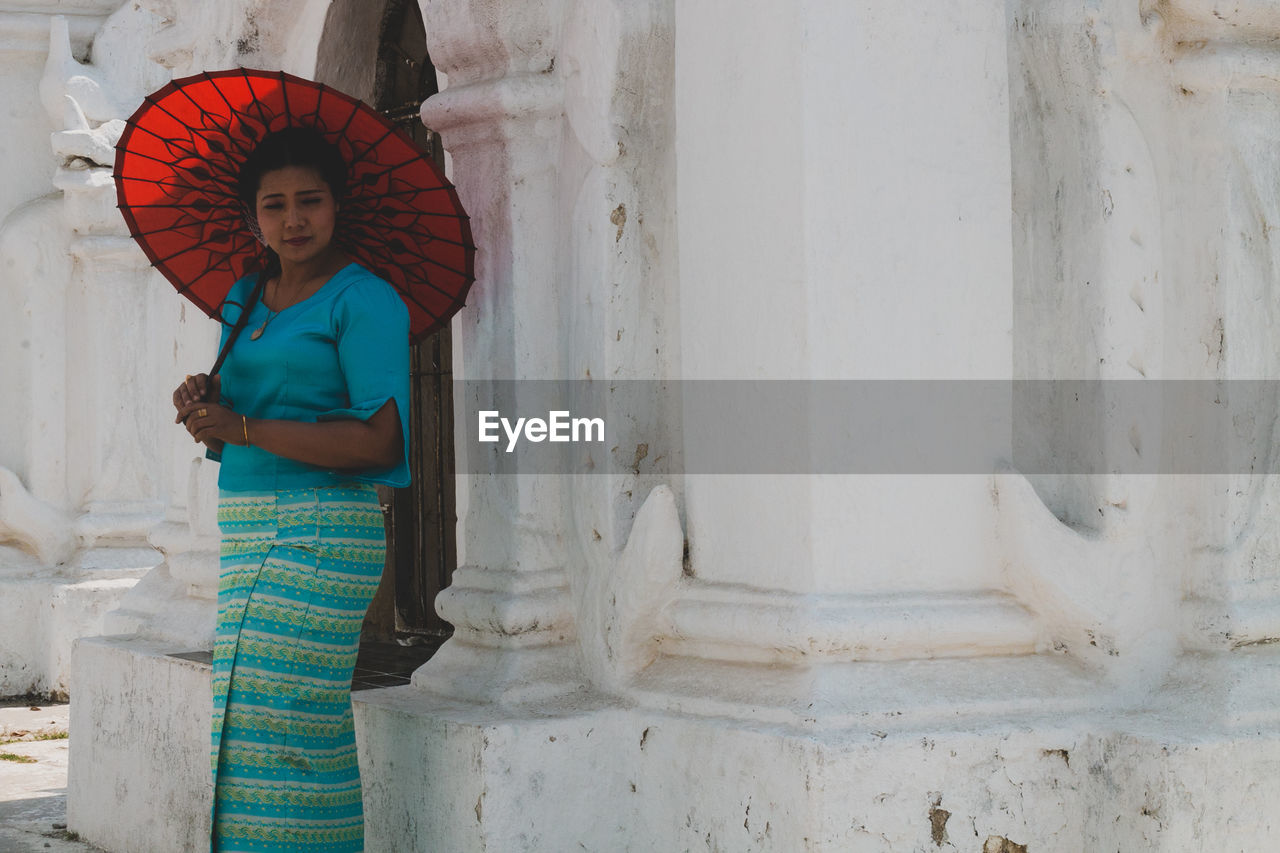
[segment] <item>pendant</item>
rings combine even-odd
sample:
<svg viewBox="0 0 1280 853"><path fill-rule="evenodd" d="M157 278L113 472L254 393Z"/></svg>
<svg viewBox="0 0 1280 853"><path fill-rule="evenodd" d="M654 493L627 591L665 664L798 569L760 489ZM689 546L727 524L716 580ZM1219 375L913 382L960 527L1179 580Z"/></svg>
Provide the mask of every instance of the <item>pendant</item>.
<svg viewBox="0 0 1280 853"><path fill-rule="evenodd" d="M263 324L251 333L251 340L258 340L262 335L266 327L267 323L264 322Z"/></svg>

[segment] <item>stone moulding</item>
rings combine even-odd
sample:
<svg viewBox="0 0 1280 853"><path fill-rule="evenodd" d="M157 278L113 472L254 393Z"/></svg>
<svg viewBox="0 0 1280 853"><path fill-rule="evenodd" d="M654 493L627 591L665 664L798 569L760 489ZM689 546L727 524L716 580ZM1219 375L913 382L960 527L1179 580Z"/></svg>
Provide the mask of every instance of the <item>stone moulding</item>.
<svg viewBox="0 0 1280 853"><path fill-rule="evenodd" d="M455 636L477 645L499 647L523 647L563 642L575 634L564 571L556 569L533 572L489 569L473 566L462 566L455 571L452 585L441 592L436 601L438 614L455 626Z"/></svg>
<svg viewBox="0 0 1280 853"><path fill-rule="evenodd" d="M666 626L660 641L662 652L744 662L857 661L1034 654L1043 645L1041 632L1033 616L1008 594L995 590L964 592L857 595L845 594L810 595L694 581L685 584L666 614Z"/></svg>
<svg viewBox="0 0 1280 853"><path fill-rule="evenodd" d="M1032 655L900 661L827 662L767 666L665 654L638 676L626 691L629 700L643 707L677 715L721 718L810 732L854 732L868 740L894 731L970 729L994 720L1050 714L1079 714L1108 708L1113 694L1093 674L1065 655Z"/></svg>
<svg viewBox="0 0 1280 853"><path fill-rule="evenodd" d="M1210 45L1201 45L1192 50L1179 51L1174 65L1175 81L1184 95L1189 95L1229 91L1252 91L1273 92L1280 91L1280 53L1273 42L1263 45L1245 43L1217 43Z"/></svg>
<svg viewBox="0 0 1280 853"><path fill-rule="evenodd" d="M425 126L448 136L450 150L473 143L502 138L504 129L509 136L512 131L504 126L514 122L522 123L545 118L559 118L563 112L563 86L557 77L545 74L526 74L448 88L426 100L419 111Z"/></svg>
<svg viewBox="0 0 1280 853"><path fill-rule="evenodd" d="M1233 589L1234 599L1226 601L1209 598L1188 598L1182 605L1183 622L1181 636L1184 647L1196 651L1233 650L1280 643L1280 597L1262 595L1257 598L1247 597L1251 591L1245 584Z"/></svg>
<svg viewBox="0 0 1280 853"><path fill-rule="evenodd" d="M1280 3L1275 0L1243 0L1239 2L1221 3L1214 0L1162 0L1153 8L1165 21L1167 33L1175 43L1212 42L1238 42L1261 43L1280 38Z"/></svg>

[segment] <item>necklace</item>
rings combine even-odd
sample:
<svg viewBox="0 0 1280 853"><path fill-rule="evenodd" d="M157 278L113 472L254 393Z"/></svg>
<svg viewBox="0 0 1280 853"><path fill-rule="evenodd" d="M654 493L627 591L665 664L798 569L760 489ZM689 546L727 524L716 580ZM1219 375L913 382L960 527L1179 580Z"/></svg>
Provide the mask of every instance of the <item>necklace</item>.
<svg viewBox="0 0 1280 853"><path fill-rule="evenodd" d="M280 277L270 279L267 286L272 287L272 291L275 297L273 301L280 305L280 309L274 310L267 307L268 315L261 325L250 334L251 341L261 338L270 322L282 311L299 301L298 297L307 292L309 285L317 279L303 280L301 287L294 291L294 298L287 304L282 304L279 297ZM266 305L265 298L262 304Z"/></svg>
<svg viewBox="0 0 1280 853"><path fill-rule="evenodd" d="M268 316L260 326L251 333L251 340L258 340L263 334L267 326L275 316L277 316L279 312L268 309Z"/></svg>
<svg viewBox="0 0 1280 853"><path fill-rule="evenodd" d="M251 340L258 340L262 336L270 322L276 317L285 306L277 310L273 310L268 307L268 316L260 326L251 333ZM270 281L268 285L274 285L273 291L276 295L278 303L279 278L275 278ZM265 307L265 299L263 303Z"/></svg>

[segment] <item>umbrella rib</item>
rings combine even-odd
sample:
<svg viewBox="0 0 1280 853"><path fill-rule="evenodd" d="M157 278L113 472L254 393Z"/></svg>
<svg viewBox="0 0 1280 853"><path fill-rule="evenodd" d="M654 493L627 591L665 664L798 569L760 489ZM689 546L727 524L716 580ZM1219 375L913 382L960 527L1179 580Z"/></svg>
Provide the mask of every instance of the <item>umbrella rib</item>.
<svg viewBox="0 0 1280 853"><path fill-rule="evenodd" d="M216 271L215 266L211 266L192 280L177 288L178 293L185 296L190 292L194 290L196 285L203 279Z"/></svg>
<svg viewBox="0 0 1280 853"><path fill-rule="evenodd" d="M341 128L334 134L345 138L347 132L350 128L356 117L360 114L361 108L361 104L352 100L343 98L350 109L350 110ZM331 94L335 95L340 94L332 91ZM353 166L356 158L353 156Z"/></svg>
<svg viewBox="0 0 1280 853"><path fill-rule="evenodd" d="M127 152L129 157L144 159L164 165L174 169L175 165L172 160L161 158L157 156L136 151ZM156 179L141 178L133 176L122 176L132 180L147 181L153 181ZM148 128L138 128L144 131L151 134L157 138L163 139Z"/></svg>
<svg viewBox="0 0 1280 853"><path fill-rule="evenodd" d="M183 120L177 117L166 105L164 100L152 100L148 99L147 101L153 109L157 110L175 121L181 129L187 133L187 138L194 144L196 137L191 127ZM174 141L169 137L164 137L153 131L140 123L136 126L151 133L158 139L167 142ZM186 97L186 92L181 93Z"/></svg>
<svg viewBox="0 0 1280 853"><path fill-rule="evenodd" d="M208 72L205 72L204 76L210 83L214 91L226 106L228 110L228 115L232 117L238 115L241 111L236 108L229 100L226 95L218 85L214 82L216 78ZM246 156L250 153L250 149L244 145L241 137L232 135L229 129L226 133L228 139L236 145L238 151L242 154ZM211 115L206 112L205 115Z"/></svg>
<svg viewBox="0 0 1280 853"><path fill-rule="evenodd" d="M171 217L171 221L165 222L150 230L145 230L139 225L135 232L138 236L150 236L178 231L186 232L192 229L204 229L211 225L223 225L229 223L236 223L243 224L243 220L239 217L226 213L216 217L189 217L184 221L176 217ZM209 242L208 238L195 235L205 242Z"/></svg>
<svg viewBox="0 0 1280 853"><path fill-rule="evenodd" d="M148 160L168 167L173 175L184 174L191 170L180 167L171 160L135 151L129 151L128 156ZM122 179L161 185L169 185L187 189L196 189L180 183L166 184L165 177L155 178L146 178L122 174L114 176ZM228 187L230 181L229 176L218 175L215 169L209 168L210 177L209 181L224 188ZM207 166L211 165L209 159L193 150L184 153L199 160ZM142 130L159 140L168 144L169 140L147 127L138 127Z"/></svg>
<svg viewBox="0 0 1280 853"><path fill-rule="evenodd" d="M187 210L194 209L194 205L190 203L128 203L128 207L134 209L172 209ZM230 213L228 205L210 204L209 212ZM224 218L215 219L211 218L198 220L204 222L225 221L241 218L240 215L230 215Z"/></svg>
<svg viewBox="0 0 1280 853"><path fill-rule="evenodd" d="M134 235L140 237L149 237L161 234L171 233L184 226L171 225L150 230L136 229ZM229 217L222 219L208 221L214 224L234 222L240 222L241 220ZM166 257L166 260L176 257L195 248L189 247ZM246 235L239 234L239 229L227 231L227 238L237 234L243 239L247 239ZM190 226L198 226L203 222L193 222ZM208 243L202 243L197 245L208 245Z"/></svg>
<svg viewBox="0 0 1280 853"><path fill-rule="evenodd" d="M454 268L433 258L427 257L423 258L424 263L429 264L438 268L459 276L469 279L474 280L474 277L468 273ZM435 289L440 290L437 286Z"/></svg>
<svg viewBox="0 0 1280 853"><path fill-rule="evenodd" d="M181 94L196 110L199 116L203 119L213 118L212 113L203 105L195 100L191 95L186 86L176 89L178 94ZM203 76L216 91L218 86L213 83L208 73L204 71ZM166 110L167 113L177 121L186 126L186 122L178 118Z"/></svg>
<svg viewBox="0 0 1280 853"><path fill-rule="evenodd" d="M167 145L177 145L181 143L178 140L163 136L149 127L141 125L136 125L135 128L149 134L156 139ZM135 151L128 151L129 156L146 157L172 166L172 161L165 160L161 159ZM184 152L194 157L202 157L193 148ZM190 134L190 128L183 128L188 130L190 140L194 145L195 137ZM156 105L156 108L168 114L167 110L165 110Z"/></svg>
<svg viewBox="0 0 1280 853"><path fill-rule="evenodd" d="M363 152L359 155L358 159L363 162L368 153L390 136L398 132L396 128L388 124L383 126L383 135L365 145Z"/></svg>
<svg viewBox="0 0 1280 853"><path fill-rule="evenodd" d="M393 171L405 168L416 163L421 162L430 166L431 170L435 172L434 164L427 160L420 151L414 150L409 157L399 162L385 166L381 171L375 174L386 174ZM374 165L379 166L383 165L379 163ZM448 183L446 180L442 183Z"/></svg>
<svg viewBox="0 0 1280 853"><path fill-rule="evenodd" d="M174 114L163 101L153 101L153 106L175 121L186 131L193 148L189 153L197 157L203 156L193 149L199 137L195 132L193 128L183 119ZM208 118L212 115L201 105L194 100L186 89L182 88L176 91L187 99L196 109L201 118ZM153 131L149 131L157 138L167 142L166 138Z"/></svg>
<svg viewBox="0 0 1280 853"><path fill-rule="evenodd" d="M222 271L218 269L219 265L229 260L233 255L224 253L220 256L215 253L210 254L216 260L207 269L190 282L181 287L177 288L179 293L187 296L187 292L193 290L198 282L210 275L221 273Z"/></svg>
<svg viewBox="0 0 1280 853"><path fill-rule="evenodd" d="M396 211L383 211L376 214L371 213L364 217L356 217L360 221L371 223L385 222L393 218L409 215L415 217L428 217L443 218L460 222L468 220L453 213L407 209Z"/></svg>
<svg viewBox="0 0 1280 853"><path fill-rule="evenodd" d="M286 126L290 128L294 127L293 116L289 106L289 88L284 78L283 72L281 72L280 81L281 85L280 90L284 107L283 111L287 121Z"/></svg>
<svg viewBox="0 0 1280 853"><path fill-rule="evenodd" d="M429 257L424 256L420 256L420 260L423 265L429 264L443 270L466 279L471 278L468 274L452 268L445 264ZM436 284L428 277L423 277L420 283L441 294L447 297L453 298L453 293Z"/></svg>
<svg viewBox="0 0 1280 853"><path fill-rule="evenodd" d="M321 86L316 86L316 104L314 109L310 114L312 126L320 124L321 107L325 93L325 87Z"/></svg>
<svg viewBox="0 0 1280 853"><path fill-rule="evenodd" d="M431 242L442 243L466 250L474 250L475 246L461 240L452 239L447 237L430 234Z"/></svg>
<svg viewBox="0 0 1280 853"><path fill-rule="evenodd" d="M217 206L228 204L233 198L225 187L213 187L206 189L197 188L178 180L169 178L139 178L126 175L118 176L119 180L161 188L168 190L181 190L204 195L217 199ZM129 206L145 206L129 202ZM140 187L137 191L141 191Z"/></svg>
<svg viewBox="0 0 1280 853"><path fill-rule="evenodd" d="M452 267L420 252L406 251L410 255L423 265L429 264L465 279L473 279L470 274ZM453 293L432 282L429 277L423 277L420 283L447 297L452 297ZM396 257L392 257L377 265L397 269L402 269L403 265L397 262Z"/></svg>
<svg viewBox="0 0 1280 853"><path fill-rule="evenodd" d="M477 247L468 242L465 242L459 239L454 239L429 233L432 242L442 243L466 250L473 250ZM357 240L352 240L352 242L359 246L366 246L382 241L370 240L361 241Z"/></svg>
<svg viewBox="0 0 1280 853"><path fill-rule="evenodd" d="M158 257L156 263L168 265L171 260L192 252L200 248L213 257L219 257L219 252L222 261L226 261L243 251L242 247L225 250L220 250L204 244L194 247L190 247L163 257ZM198 276L196 280L185 285L182 289L189 289L197 281L214 270L210 268Z"/></svg>
<svg viewBox="0 0 1280 853"><path fill-rule="evenodd" d="M270 131L270 123L273 116L268 115L266 108L252 82L247 70L242 68L241 75L253 96L250 102L251 106L258 112L258 117L262 122L265 134ZM282 75L279 79L282 89L284 84ZM276 75L268 75L273 77Z"/></svg>
<svg viewBox="0 0 1280 853"><path fill-rule="evenodd" d="M442 191L446 192L456 189L453 185L444 183L434 186L410 186L400 189L390 189L376 194L370 193L357 197L361 203L373 204L383 198L399 198L410 197L418 194L437 193ZM388 171L374 175L375 179L384 178L388 176L397 177ZM362 179L367 176L361 176Z"/></svg>
<svg viewBox="0 0 1280 853"><path fill-rule="evenodd" d="M451 190L454 187L447 185L443 185L436 187L432 187L420 188L416 187L402 190L387 191L376 196L370 196L367 200L367 204L373 204L376 200L384 198L398 198L415 195L421 193L428 193ZM356 204L361 204L366 203L366 199L359 199ZM446 214L455 216L458 214Z"/></svg>

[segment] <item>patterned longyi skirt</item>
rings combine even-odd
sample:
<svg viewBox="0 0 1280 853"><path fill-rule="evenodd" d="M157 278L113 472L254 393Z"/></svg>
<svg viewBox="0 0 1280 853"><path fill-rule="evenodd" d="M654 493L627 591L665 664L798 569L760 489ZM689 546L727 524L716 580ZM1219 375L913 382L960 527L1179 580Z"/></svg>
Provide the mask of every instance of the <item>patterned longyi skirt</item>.
<svg viewBox="0 0 1280 853"><path fill-rule="evenodd" d="M223 538L213 668L212 765L214 792L211 850L220 853L283 851L357 853L363 849L363 811L350 694L362 623L381 576L385 554L383 518L374 486L354 484L338 487L261 492L221 492L218 516Z"/></svg>

